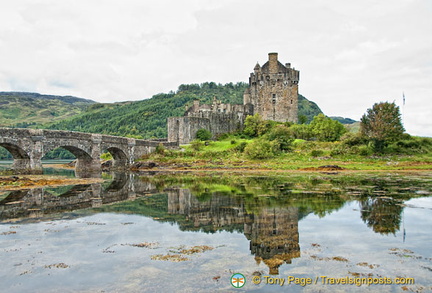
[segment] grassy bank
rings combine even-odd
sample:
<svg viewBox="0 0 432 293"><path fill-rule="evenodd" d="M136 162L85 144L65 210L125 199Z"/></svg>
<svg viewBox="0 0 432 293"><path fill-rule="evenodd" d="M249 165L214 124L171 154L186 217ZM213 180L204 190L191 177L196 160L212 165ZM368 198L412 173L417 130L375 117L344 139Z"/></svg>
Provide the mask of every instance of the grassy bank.
<svg viewBox="0 0 432 293"><path fill-rule="evenodd" d="M152 161L165 168L194 170L207 169L223 169L232 170L236 169L257 170L312 170L321 166L330 165L336 165L347 170L432 170L432 152L428 149L432 147L432 139L424 138L418 138L421 143L405 146L399 143L397 151L393 145L386 153L375 154L365 145L348 146L345 141L329 142L323 142L299 140L295 140L287 151L280 152L263 159L252 159L245 151L246 146L255 143L257 139L247 139L235 137L229 137L220 141L201 142L195 141L191 144L181 146L180 150L166 150L160 147L157 152L143 158L144 161Z"/></svg>

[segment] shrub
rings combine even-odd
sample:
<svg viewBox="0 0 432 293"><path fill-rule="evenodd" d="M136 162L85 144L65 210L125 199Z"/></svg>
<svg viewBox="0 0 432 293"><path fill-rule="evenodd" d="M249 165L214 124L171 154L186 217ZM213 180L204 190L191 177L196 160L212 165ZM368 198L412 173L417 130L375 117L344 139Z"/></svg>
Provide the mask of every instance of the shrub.
<svg viewBox="0 0 432 293"><path fill-rule="evenodd" d="M310 154L310 156L314 157L318 157L323 156L324 152L325 151L319 150L312 150Z"/></svg>
<svg viewBox="0 0 432 293"><path fill-rule="evenodd" d="M274 157L278 152L279 146L279 144L275 141L270 141L263 139L257 139L250 143L245 147L244 152L248 158L255 159L265 159Z"/></svg>
<svg viewBox="0 0 432 293"><path fill-rule="evenodd" d="M197 131L196 136L197 139L203 141L210 140L212 138L212 134L209 130L201 128Z"/></svg>
<svg viewBox="0 0 432 293"><path fill-rule="evenodd" d="M358 147L358 154L362 156L367 156L372 155L373 151L368 146L364 145Z"/></svg>
<svg viewBox="0 0 432 293"><path fill-rule="evenodd" d="M201 150L204 145L202 141L198 140L193 140L191 143L191 148L196 151L197 151Z"/></svg>
<svg viewBox="0 0 432 293"><path fill-rule="evenodd" d="M348 132L343 135L342 135L340 139L343 144L350 146L354 146L359 145L366 144L367 142L366 138L359 133L355 134L355 133Z"/></svg>
<svg viewBox="0 0 432 293"><path fill-rule="evenodd" d="M289 128L291 136L296 139L299 139L308 140L312 138L312 132L310 126L311 125L303 124L297 124L293 125Z"/></svg>
<svg viewBox="0 0 432 293"><path fill-rule="evenodd" d="M278 125L272 129L267 135L267 139L270 141L276 141L279 145L279 149L283 151L287 151L291 149L292 144L294 140L292 136L289 128L283 125Z"/></svg>
<svg viewBox="0 0 432 293"><path fill-rule="evenodd" d="M215 137L216 140L218 141L222 141L228 138L231 135L228 133L220 133L222 134L217 134Z"/></svg>
<svg viewBox="0 0 432 293"><path fill-rule="evenodd" d="M276 124L277 126L277 122L268 120L263 120L263 119L258 113L252 116L247 116L244 123L244 128L243 133L250 137L256 137L264 135L264 134L269 132Z"/></svg>
<svg viewBox="0 0 432 293"><path fill-rule="evenodd" d="M106 152L104 154L103 152L100 156L101 159L104 160L112 160L113 158L111 154L112 153Z"/></svg>
<svg viewBox="0 0 432 293"><path fill-rule="evenodd" d="M310 124L310 127L315 138L321 141L325 141L330 142L334 141L339 140L342 135L347 131L345 127L339 122L328 117L323 114L318 114L320 115L315 116Z"/></svg>
<svg viewBox="0 0 432 293"><path fill-rule="evenodd" d="M234 150L238 152L243 153L247 145L247 143L245 142L241 142L240 144L233 148Z"/></svg>
<svg viewBox="0 0 432 293"><path fill-rule="evenodd" d="M157 153L161 155L164 155L166 150L166 149L162 143L159 143L155 150L156 152Z"/></svg>

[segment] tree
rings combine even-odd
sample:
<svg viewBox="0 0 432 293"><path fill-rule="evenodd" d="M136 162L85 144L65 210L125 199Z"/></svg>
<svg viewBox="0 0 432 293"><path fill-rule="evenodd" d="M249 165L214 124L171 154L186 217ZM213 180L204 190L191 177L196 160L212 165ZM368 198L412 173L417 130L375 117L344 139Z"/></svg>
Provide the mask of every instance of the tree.
<svg viewBox="0 0 432 293"><path fill-rule="evenodd" d="M367 113L362 116L360 126L361 134L367 137L369 140L373 142L374 150L377 152L382 152L387 143L397 140L404 132L404 128L401 121L401 116L398 105L397 107L395 103L383 102L375 103L372 108L367 110Z"/></svg>
<svg viewBox="0 0 432 293"><path fill-rule="evenodd" d="M305 115L299 115L298 118L299 124L306 124L307 120L307 116Z"/></svg>
<svg viewBox="0 0 432 293"><path fill-rule="evenodd" d="M339 140L342 135L346 132L346 128L339 122L328 117L323 114L318 114L320 115L315 116L310 124L311 129L314 136L320 141L327 141L329 142Z"/></svg>
<svg viewBox="0 0 432 293"><path fill-rule="evenodd" d="M263 135L268 132L275 127L278 123L274 121L268 120L263 120L263 119L260 114L256 113L256 114L252 116L250 115L247 116L244 123L244 128L243 133L251 137L258 137Z"/></svg>

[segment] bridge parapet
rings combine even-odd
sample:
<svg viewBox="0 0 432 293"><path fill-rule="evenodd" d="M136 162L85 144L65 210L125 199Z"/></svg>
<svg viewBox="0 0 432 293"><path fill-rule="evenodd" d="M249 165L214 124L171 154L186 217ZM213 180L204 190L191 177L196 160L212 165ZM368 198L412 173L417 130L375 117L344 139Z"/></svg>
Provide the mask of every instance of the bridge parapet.
<svg viewBox="0 0 432 293"><path fill-rule="evenodd" d="M177 148L179 143L144 140L114 136L70 131L37 129L0 128L0 145L8 150L12 155L14 159L13 169L18 173L27 173L42 174L42 164L41 159L46 153L60 147L66 149L76 156L77 160L76 169L80 174L93 173L101 172L100 157L101 153L106 150L112 154L114 162L113 167L117 169L122 168L128 168L136 160L142 156L155 151L156 147L161 143L167 148Z"/></svg>

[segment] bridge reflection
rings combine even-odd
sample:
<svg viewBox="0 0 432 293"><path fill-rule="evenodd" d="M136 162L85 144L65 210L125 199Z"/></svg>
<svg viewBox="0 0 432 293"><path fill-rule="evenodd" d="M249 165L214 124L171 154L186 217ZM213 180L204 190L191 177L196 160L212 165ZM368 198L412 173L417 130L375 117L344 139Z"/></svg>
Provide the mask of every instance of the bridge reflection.
<svg viewBox="0 0 432 293"><path fill-rule="evenodd" d="M76 185L62 188L37 188L33 189L12 191L0 201L0 221L7 219L14 219L34 217L39 218L50 214L67 212L81 209L97 207L106 204L135 199L135 198L157 192L154 185L150 183L137 180L131 174L121 173L112 173L112 180L106 188L101 183Z"/></svg>

